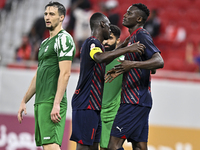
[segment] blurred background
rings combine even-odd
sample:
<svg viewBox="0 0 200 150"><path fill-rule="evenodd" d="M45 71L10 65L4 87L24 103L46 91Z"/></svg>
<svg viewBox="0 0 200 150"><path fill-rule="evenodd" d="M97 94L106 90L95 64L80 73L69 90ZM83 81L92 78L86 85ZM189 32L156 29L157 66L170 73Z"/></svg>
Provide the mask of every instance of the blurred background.
<svg viewBox="0 0 200 150"><path fill-rule="evenodd" d="M66 126L62 148L64 150L70 150L75 149L75 142L69 142L69 138L71 131L71 98L74 93L79 73L79 51L82 44L85 39L90 36L89 19L94 12L99 12L103 13L109 18L111 23L120 26L122 33L120 37L122 42L129 34L126 28L122 26L122 22L123 16L130 5L134 3L144 3L151 11L150 15L144 27L151 35L155 44L160 50L165 63L164 69L157 70L156 75L152 75L152 93L154 104L150 116L149 150L200 150L200 121L199 117L200 113L199 107L200 103L200 21L199 17L200 11L200 0L57 0L66 6L66 16L62 27L72 35L76 44L77 51L72 66L72 73L67 90L68 98L68 108L66 122ZM17 123L17 112L21 101L33 77L37 67L37 55L41 41L49 36L48 30L46 30L43 15L45 6L50 0L0 0L0 150L36 150L41 148L35 148L34 137L34 119L33 114L34 96L27 105L28 115L24 117L23 124ZM131 145L125 143L125 150L131 149Z"/></svg>

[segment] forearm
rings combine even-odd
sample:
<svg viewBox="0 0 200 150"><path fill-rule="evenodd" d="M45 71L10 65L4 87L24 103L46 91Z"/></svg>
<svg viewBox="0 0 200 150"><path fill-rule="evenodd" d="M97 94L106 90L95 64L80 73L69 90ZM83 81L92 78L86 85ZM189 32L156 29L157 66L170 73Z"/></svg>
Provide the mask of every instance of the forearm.
<svg viewBox="0 0 200 150"><path fill-rule="evenodd" d="M123 48L127 46L127 43L122 43L115 49L117 50L121 48Z"/></svg>
<svg viewBox="0 0 200 150"><path fill-rule="evenodd" d="M32 97L35 93L36 91L36 73L32 80L30 85L23 99L22 98L22 103L27 103Z"/></svg>
<svg viewBox="0 0 200 150"><path fill-rule="evenodd" d="M129 52L129 50L126 46L125 48L121 48L117 50L109 51L102 53L96 53L94 56L95 61L98 63L104 63L108 64L116 58Z"/></svg>
<svg viewBox="0 0 200 150"><path fill-rule="evenodd" d="M130 64L132 69L133 68L139 68L144 69L153 70L161 68L165 67L164 66L164 62L161 56L157 54L154 54L152 58L148 60L144 61L132 61Z"/></svg>
<svg viewBox="0 0 200 150"><path fill-rule="evenodd" d="M59 76L58 80L57 89L56 96L55 94L54 104L60 104L60 102L61 102L65 92L66 92L66 89L70 75L70 73L66 73L62 74L62 72Z"/></svg>
<svg viewBox="0 0 200 150"><path fill-rule="evenodd" d="M118 49L126 47L128 44L130 37L127 37L124 41L124 42L119 45L116 49Z"/></svg>

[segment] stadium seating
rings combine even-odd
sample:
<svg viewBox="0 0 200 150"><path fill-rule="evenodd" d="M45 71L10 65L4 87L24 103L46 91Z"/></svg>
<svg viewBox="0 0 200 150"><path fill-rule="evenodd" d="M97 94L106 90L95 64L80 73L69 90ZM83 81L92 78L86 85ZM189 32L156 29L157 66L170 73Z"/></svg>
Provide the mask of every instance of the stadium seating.
<svg viewBox="0 0 200 150"><path fill-rule="evenodd" d="M123 16L128 8L130 6L134 3L143 3L151 10L156 9L158 13L158 17L160 18L161 22L160 35L154 39L154 42L161 51L165 62L165 66L164 69L175 69L179 66L185 61L185 45L186 41L193 41L196 46L200 39L200 21L199 17L200 11L200 0L136 0L132 1L128 0L117 0L119 4L115 11L120 14L120 22L122 22ZM8 37L7 44L12 43L12 48L10 48L3 43L3 53L6 53L5 56L10 56L15 52L11 52L11 50L7 51L7 49L14 49L14 47L19 44L20 37L16 37L23 31L27 32L30 27L32 23L31 21L40 14L42 14L43 8L39 11L31 10L33 9L28 9L30 6L39 7L43 7L46 2L44 1L39 1L36 4L33 0L28 0L21 4L25 5L25 7L18 6L18 8L24 8L22 9L17 9L15 13L10 13L13 15L8 17L6 22L4 24L5 28L11 27L10 34L2 34L4 38ZM183 28L186 32L186 36L185 40L180 42L167 39L166 36L166 30L169 25L172 25L176 28ZM95 12L101 11L100 3L103 3L108 0L90 0L92 4L92 8L93 8ZM9 24L13 19L11 18L16 18L15 14L18 14L18 18L13 26L16 26L17 30ZM6 0L0 0L0 9L4 7ZM23 22L29 25L23 25L23 28L21 28ZM126 33L125 36L121 36L124 38L128 35ZM25 9L27 9L26 11L28 13L24 13ZM35 16L30 17L32 13ZM26 22L20 21L22 20L26 20ZM176 67L172 67L175 63ZM172 62L178 61L176 63ZM3 32L3 26L2 29Z"/></svg>

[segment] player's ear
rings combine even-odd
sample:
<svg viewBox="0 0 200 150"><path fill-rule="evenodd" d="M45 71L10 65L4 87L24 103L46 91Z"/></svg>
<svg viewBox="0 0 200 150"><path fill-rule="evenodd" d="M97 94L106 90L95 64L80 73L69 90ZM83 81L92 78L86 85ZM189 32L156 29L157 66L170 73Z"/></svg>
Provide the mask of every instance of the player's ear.
<svg viewBox="0 0 200 150"><path fill-rule="evenodd" d="M64 18L64 15L61 15L60 18L60 22L63 22Z"/></svg>
<svg viewBox="0 0 200 150"><path fill-rule="evenodd" d="M100 21L100 25L103 29L105 27L105 23L102 21Z"/></svg>
<svg viewBox="0 0 200 150"><path fill-rule="evenodd" d="M140 16L137 18L137 22L140 23L141 23L143 19L144 18Z"/></svg>
<svg viewBox="0 0 200 150"><path fill-rule="evenodd" d="M117 44L117 46L120 42L120 38L118 38L116 42Z"/></svg>

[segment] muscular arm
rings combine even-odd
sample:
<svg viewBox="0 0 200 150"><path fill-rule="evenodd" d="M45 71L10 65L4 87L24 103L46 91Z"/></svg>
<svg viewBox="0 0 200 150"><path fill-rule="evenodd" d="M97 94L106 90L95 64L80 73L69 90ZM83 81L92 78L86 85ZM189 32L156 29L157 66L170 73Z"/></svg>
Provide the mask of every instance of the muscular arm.
<svg viewBox="0 0 200 150"><path fill-rule="evenodd" d="M165 67L164 66L164 62L159 52L158 52L154 54L151 59L144 61L129 61L130 68L139 68L144 69L153 70L161 68Z"/></svg>
<svg viewBox="0 0 200 150"><path fill-rule="evenodd" d="M127 46L129 42L130 36L126 38L123 43L122 43L115 49L118 49L123 48Z"/></svg>
<svg viewBox="0 0 200 150"><path fill-rule="evenodd" d="M71 72L71 65L72 61L64 60L59 62L60 74L58 79L57 90L55 97L54 102L53 108L51 112L51 118L53 122L57 122L60 121L61 118L59 113L60 111L60 102L61 102L67 86L68 82Z"/></svg>
<svg viewBox="0 0 200 150"><path fill-rule="evenodd" d="M135 43L127 47L121 48L117 49L119 50L108 51L103 53L99 53L99 52L94 54L94 56L93 56L95 61L98 63L104 63L109 64L111 61L120 56L127 53L137 52L141 54L144 53L145 46L142 43L141 45L138 41L138 43Z"/></svg>
<svg viewBox="0 0 200 150"><path fill-rule="evenodd" d="M106 82L110 82L114 79L121 74L123 74L123 73L128 71L133 68L138 68L151 70L155 70L161 68L165 67L164 66L164 62L159 52L158 52L154 54L153 54L152 58L148 59L150 60L142 61L131 61L127 60L121 61L120 60L121 64L115 66L114 69L111 70L107 72L105 78Z"/></svg>
<svg viewBox="0 0 200 150"><path fill-rule="evenodd" d="M27 114L26 109L26 104L32 97L35 93L36 91L36 81L37 71L33 78L29 87L26 93L21 102L20 107L18 111L18 121L21 123L23 119L22 115L23 111L26 115Z"/></svg>

